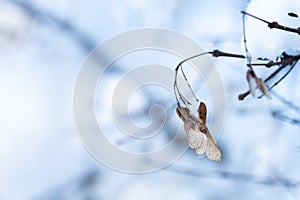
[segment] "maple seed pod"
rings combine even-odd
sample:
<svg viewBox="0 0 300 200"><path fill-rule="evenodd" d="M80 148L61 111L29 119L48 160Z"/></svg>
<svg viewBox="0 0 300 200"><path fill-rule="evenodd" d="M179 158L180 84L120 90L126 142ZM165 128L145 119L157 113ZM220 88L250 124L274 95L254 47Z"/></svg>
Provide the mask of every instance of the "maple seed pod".
<svg viewBox="0 0 300 200"><path fill-rule="evenodd" d="M262 93L262 94L266 96L270 99L272 99L271 95L267 87L264 82L261 78L257 78L256 81L257 85L259 89Z"/></svg>
<svg viewBox="0 0 300 200"><path fill-rule="evenodd" d="M247 81L249 86L249 90L252 96L255 97L255 91L257 87L257 84L255 76L254 76L252 71L248 70L246 76Z"/></svg>
<svg viewBox="0 0 300 200"><path fill-rule="evenodd" d="M190 110L186 107L181 107L179 104L176 110L177 114L184 123L184 128L187 135L187 140L190 147L194 149L195 153L200 155L205 153L208 158L217 162L221 161L221 152L216 144L207 127L206 126L206 112L207 114L206 106L202 101L199 106L198 111L199 116L198 118L192 114Z"/></svg>
<svg viewBox="0 0 300 200"><path fill-rule="evenodd" d="M205 103L201 102L200 103L198 110L198 114L199 120L200 118L203 122L203 124L206 124L206 117L207 111Z"/></svg>

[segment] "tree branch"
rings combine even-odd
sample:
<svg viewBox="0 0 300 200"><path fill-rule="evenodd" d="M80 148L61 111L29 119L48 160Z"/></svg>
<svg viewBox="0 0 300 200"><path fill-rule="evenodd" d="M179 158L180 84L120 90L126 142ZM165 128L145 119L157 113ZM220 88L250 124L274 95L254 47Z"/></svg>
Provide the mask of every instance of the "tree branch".
<svg viewBox="0 0 300 200"><path fill-rule="evenodd" d="M291 67L283 76L270 87L269 86L269 91L275 87L277 85L290 73L297 63L300 58L300 55L294 55L296 56L289 55L284 52L283 52L281 56L281 60L277 62L269 61L268 63L264 64L252 64L252 66L264 65L268 68L270 68L272 66L278 65L279 67L279 68L267 77L264 81L265 83L269 81L275 77L281 71L287 66L290 65ZM250 94L250 92L249 90L239 95L237 99L242 100Z"/></svg>
<svg viewBox="0 0 300 200"><path fill-rule="evenodd" d="M281 25L277 22L273 21L275 22L270 22L253 15L246 12L247 11L242 11L240 12L244 15L247 15L258 20L263 22L267 24L270 29L278 29L289 32L296 33L299 35L300 35L300 27L296 28L293 28Z"/></svg>

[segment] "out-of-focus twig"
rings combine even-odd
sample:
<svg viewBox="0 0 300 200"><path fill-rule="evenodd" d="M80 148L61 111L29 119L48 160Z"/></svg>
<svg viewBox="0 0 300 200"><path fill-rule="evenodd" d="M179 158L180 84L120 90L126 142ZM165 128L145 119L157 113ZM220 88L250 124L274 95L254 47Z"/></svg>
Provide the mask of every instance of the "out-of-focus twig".
<svg viewBox="0 0 300 200"><path fill-rule="evenodd" d="M295 125L300 125L300 119L298 119L291 117L287 115L286 115L280 111L273 111L272 114L273 117L282 121Z"/></svg>
<svg viewBox="0 0 300 200"><path fill-rule="evenodd" d="M197 178L203 178L222 179L235 182L244 182L253 184L257 184L269 186L280 186L288 188L299 188L300 184L300 180L293 180L289 178L274 176L265 176L252 174L248 174L236 172L232 172L223 170L205 170L201 169L201 170L189 167L183 166L173 165L164 169L176 173Z"/></svg>
<svg viewBox="0 0 300 200"><path fill-rule="evenodd" d="M72 23L58 17L49 12L46 11L39 8L33 4L27 1L23 1L12 0L8 1L8 2L19 7L36 20L43 24L55 24L57 28L64 32L67 32L69 38L74 38L75 42L80 44L83 49L88 53L95 47L97 43L87 34L77 28Z"/></svg>
<svg viewBox="0 0 300 200"><path fill-rule="evenodd" d="M275 118L288 123L295 125L300 125L300 118L296 118L295 116L288 116L287 114L283 114L288 110L291 110L296 112L297 114L298 112L300 117L300 107L296 105L292 102L283 97L274 91L273 90L272 95L284 105L286 106L286 108L282 110L273 110L272 112L272 116Z"/></svg>

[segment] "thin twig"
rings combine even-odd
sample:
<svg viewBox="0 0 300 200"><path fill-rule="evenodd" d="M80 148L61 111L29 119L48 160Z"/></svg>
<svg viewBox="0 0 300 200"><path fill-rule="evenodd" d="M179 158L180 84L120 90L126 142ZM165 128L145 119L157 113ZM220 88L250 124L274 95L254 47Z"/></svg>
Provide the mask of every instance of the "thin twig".
<svg viewBox="0 0 300 200"><path fill-rule="evenodd" d="M192 88L191 89L191 85L190 85L188 80L186 76L184 70L183 72L183 67L181 67L181 72L190 90L193 96L198 103L199 100L196 95Z"/></svg>
<svg viewBox="0 0 300 200"><path fill-rule="evenodd" d="M183 104L188 105L186 104L191 104L187 99L185 96L180 93L177 80L178 76L178 72L179 68L181 68L181 72L192 94L196 100L197 101L199 101L196 95L191 87L185 74L183 70L182 69L182 64L190 60L210 53L212 52L202 52L204 53L197 54L188 58L187 58L183 60L176 66L175 71L174 88L174 92L176 100L178 105L180 105L180 103L179 98Z"/></svg>
<svg viewBox="0 0 300 200"><path fill-rule="evenodd" d="M281 25L277 22L273 21L275 22L270 22L253 15L248 13L244 11L242 11L240 12L244 15L247 15L258 20L263 22L269 25L267 26L271 29L276 28L274 29L279 29L284 31L296 33L299 35L300 35L300 27L296 28L293 28Z"/></svg>
<svg viewBox="0 0 300 200"><path fill-rule="evenodd" d="M264 81L265 83L269 81L276 76L279 72L285 68L286 67L281 67L283 66L280 67L267 77Z"/></svg>
<svg viewBox="0 0 300 200"><path fill-rule="evenodd" d="M248 13L246 11L242 11L240 12L244 15L247 15L258 20L268 24L271 23L267 21L258 17Z"/></svg>
<svg viewBox="0 0 300 200"><path fill-rule="evenodd" d="M243 58L244 60L245 56L243 55L230 53L219 51L221 50L216 50L212 51L201 53L195 55L190 57L183 60L179 63L178 64L175 69L174 91L174 92L177 104L180 104L180 101L184 104L186 105L191 104L184 95L183 96L179 90L177 79L178 75L178 70L181 69L181 72L193 96L198 103L199 100L188 81L187 77L184 71L183 70L182 64L192 59L208 54L212 54L212 56L217 57L226 57L239 58Z"/></svg>
<svg viewBox="0 0 300 200"><path fill-rule="evenodd" d="M286 76L290 73L297 63L297 61L293 63L288 71L276 82L268 89L270 90L280 83Z"/></svg>
<svg viewBox="0 0 300 200"><path fill-rule="evenodd" d="M254 73L253 69L251 65L251 62L252 58L247 46L246 33L246 24L245 15L242 11L243 15L243 38L245 51L246 53L247 65L252 72Z"/></svg>
<svg viewBox="0 0 300 200"><path fill-rule="evenodd" d="M244 55L229 53L220 51L220 50L217 49L212 52L209 52L215 57L221 57L219 56L226 57L240 58L244 59L245 57Z"/></svg>
<svg viewBox="0 0 300 200"><path fill-rule="evenodd" d="M288 55L285 53L283 53L283 57L280 62L273 62L275 66L275 64L276 64L280 65L278 69L268 76L264 81L266 83L272 79L281 71L288 65L291 65L291 68L277 81L270 87L269 86L269 91L271 90L283 80L292 70L297 63L300 58L300 55L292 56ZM239 95L238 98L240 100L244 100L244 98L248 96L250 93L249 89L248 91L245 92ZM259 98L263 97L261 96L257 97ZM270 60L269 64L271 62Z"/></svg>

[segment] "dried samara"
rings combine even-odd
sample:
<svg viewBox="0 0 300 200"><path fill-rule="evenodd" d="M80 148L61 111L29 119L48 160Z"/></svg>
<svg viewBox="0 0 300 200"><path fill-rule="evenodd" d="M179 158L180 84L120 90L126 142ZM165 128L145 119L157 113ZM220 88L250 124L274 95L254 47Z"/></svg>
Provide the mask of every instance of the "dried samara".
<svg viewBox="0 0 300 200"><path fill-rule="evenodd" d="M206 105L202 102L201 102L198 109L198 117L195 117L187 107L183 107L179 105L178 106L176 111L181 120L184 122L184 128L187 135L187 139L190 147L194 149L196 154L200 155L205 153L208 158L217 162L221 161L221 152L211 135L206 125Z"/></svg>

